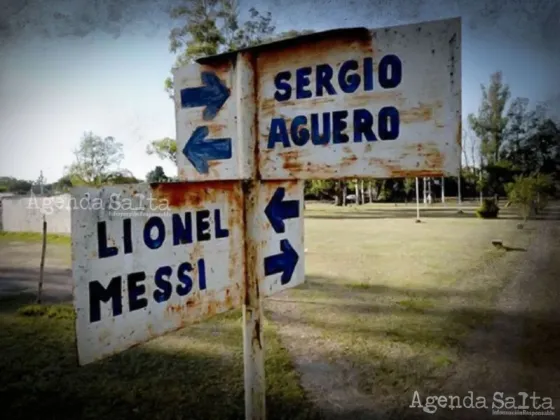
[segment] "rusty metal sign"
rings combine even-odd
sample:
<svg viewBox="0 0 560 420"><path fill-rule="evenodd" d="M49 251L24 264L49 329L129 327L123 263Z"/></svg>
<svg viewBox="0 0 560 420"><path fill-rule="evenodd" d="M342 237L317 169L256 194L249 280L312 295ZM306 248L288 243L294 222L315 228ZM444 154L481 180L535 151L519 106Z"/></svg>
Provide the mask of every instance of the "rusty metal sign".
<svg viewBox="0 0 560 420"><path fill-rule="evenodd" d="M241 306L243 299L243 282L245 275L243 204L243 193L239 182L209 182L205 183L178 183L142 184L99 188L75 188L72 192L72 256L74 283L74 304L77 314L76 329L80 364L86 364L123 350L198 320Z"/></svg>
<svg viewBox="0 0 560 420"><path fill-rule="evenodd" d="M258 183L254 193L256 199L250 200L251 206L248 210L252 222L248 225L250 242L255 245L256 260L259 262L256 269L261 296L266 297L301 284L305 281L304 264L304 224L303 220L304 186L303 181L269 181Z"/></svg>
<svg viewBox="0 0 560 420"><path fill-rule="evenodd" d="M244 117L243 112L254 106L254 87L251 69L241 55L234 67L231 60L217 59L210 65L191 64L174 70L175 104L178 176L181 180L198 181L223 180L238 180L250 178L254 165L253 149L254 145L242 122Z"/></svg>
<svg viewBox="0 0 560 420"><path fill-rule="evenodd" d="M263 48L257 52L258 150L258 166L262 179L321 179L355 177L391 178L436 175L457 175L460 161L461 119L461 29L460 18L371 30L365 29L341 30Z"/></svg>

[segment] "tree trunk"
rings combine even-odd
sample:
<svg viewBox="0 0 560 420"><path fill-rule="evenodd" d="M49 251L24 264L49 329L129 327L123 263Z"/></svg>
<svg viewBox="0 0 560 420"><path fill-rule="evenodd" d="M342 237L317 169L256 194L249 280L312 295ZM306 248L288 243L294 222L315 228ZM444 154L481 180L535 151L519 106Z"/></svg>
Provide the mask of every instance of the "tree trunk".
<svg viewBox="0 0 560 420"><path fill-rule="evenodd" d="M369 198L369 202L372 203L373 203L373 191L372 180L368 181L368 186Z"/></svg>
<svg viewBox="0 0 560 420"><path fill-rule="evenodd" d="M347 187L346 182L342 181L342 206L346 206L346 205Z"/></svg>
<svg viewBox="0 0 560 420"><path fill-rule="evenodd" d="M359 181L357 178L355 181L355 203L356 205L360 205L360 196L359 185Z"/></svg>
<svg viewBox="0 0 560 420"><path fill-rule="evenodd" d="M335 205L338 206L343 206L343 187L342 185L343 181L338 181L337 187L336 190L336 200Z"/></svg>
<svg viewBox="0 0 560 420"><path fill-rule="evenodd" d="M458 182L458 193L457 198L458 206L460 207L462 203L461 186L461 171L459 171Z"/></svg>

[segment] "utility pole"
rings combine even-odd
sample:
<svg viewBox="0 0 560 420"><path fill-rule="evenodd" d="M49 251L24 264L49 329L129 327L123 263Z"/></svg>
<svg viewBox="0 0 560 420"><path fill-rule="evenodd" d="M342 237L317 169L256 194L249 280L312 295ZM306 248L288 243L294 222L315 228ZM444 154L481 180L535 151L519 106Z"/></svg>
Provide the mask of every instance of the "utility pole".
<svg viewBox="0 0 560 420"><path fill-rule="evenodd" d="M42 169L40 172L39 182L40 188L40 193L42 197L44 193L44 179Z"/></svg>
<svg viewBox="0 0 560 420"><path fill-rule="evenodd" d="M419 194L419 180L417 176L415 179L415 183L416 205L416 213L417 217L416 219L416 223L420 223L421 222L420 217L420 213Z"/></svg>
<svg viewBox="0 0 560 420"><path fill-rule="evenodd" d="M423 177L423 202L426 207L427 204L427 181L426 177Z"/></svg>

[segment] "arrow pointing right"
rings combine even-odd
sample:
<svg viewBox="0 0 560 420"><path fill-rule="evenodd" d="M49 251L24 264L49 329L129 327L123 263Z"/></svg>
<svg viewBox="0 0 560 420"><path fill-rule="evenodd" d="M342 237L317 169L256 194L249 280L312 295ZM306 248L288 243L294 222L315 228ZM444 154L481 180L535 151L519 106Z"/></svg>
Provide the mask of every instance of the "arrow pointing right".
<svg viewBox="0 0 560 420"><path fill-rule="evenodd" d="M265 276L281 273L281 284L284 285L290 282L299 258L298 254L292 247L287 239L283 239L280 243L281 253L264 258L264 266Z"/></svg>
<svg viewBox="0 0 560 420"><path fill-rule="evenodd" d="M215 73L206 71L201 73L201 79L204 86L185 88L180 91L181 103L181 108L189 108L206 106L203 112L203 119L206 121L214 119L219 111L230 96L230 90L223 81L219 79Z"/></svg>

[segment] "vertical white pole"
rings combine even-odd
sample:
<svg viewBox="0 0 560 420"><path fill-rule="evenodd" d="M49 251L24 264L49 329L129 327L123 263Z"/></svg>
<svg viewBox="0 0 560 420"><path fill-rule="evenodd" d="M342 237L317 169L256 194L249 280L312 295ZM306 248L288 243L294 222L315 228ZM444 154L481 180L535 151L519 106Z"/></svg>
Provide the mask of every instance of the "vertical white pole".
<svg viewBox="0 0 560 420"><path fill-rule="evenodd" d="M445 177L442 176L441 181L441 196L442 204L445 204L445 186L444 181L445 183Z"/></svg>
<svg viewBox="0 0 560 420"><path fill-rule="evenodd" d="M420 212L419 193L419 181L418 177L415 178L416 202L416 212L417 216L416 221L417 223L420 222Z"/></svg>
<svg viewBox="0 0 560 420"><path fill-rule="evenodd" d="M40 192L41 196L44 196L43 177L43 173L41 169L40 174Z"/></svg>
<svg viewBox="0 0 560 420"><path fill-rule="evenodd" d="M427 204L427 180L424 176L423 181L423 202L426 207Z"/></svg>
<svg viewBox="0 0 560 420"><path fill-rule="evenodd" d="M256 239L260 228L255 221L258 208L258 189L261 181L247 181L243 183L244 205L245 268L245 301L242 309L243 313L244 384L245 390L245 420L266 420L266 414L265 395L266 397L264 359L265 351L263 335L263 328L264 322L258 278L258 243ZM251 174L251 179L256 179L255 147L257 143L256 116L256 85L254 63L254 57L249 53L238 53L236 57L236 75L234 91L236 96L237 120L237 135L240 140L246 142L245 150L248 154L246 163Z"/></svg>
<svg viewBox="0 0 560 420"><path fill-rule="evenodd" d="M257 231L260 227L254 222L257 220L258 202L257 198L260 181L246 181L244 190L245 216L245 230L246 254L245 302L243 306L243 328L244 362L245 400L245 420L266 420L266 409L265 400L266 390L264 360L265 355L263 333L264 320L262 306L262 301L259 288L257 263L258 251Z"/></svg>

